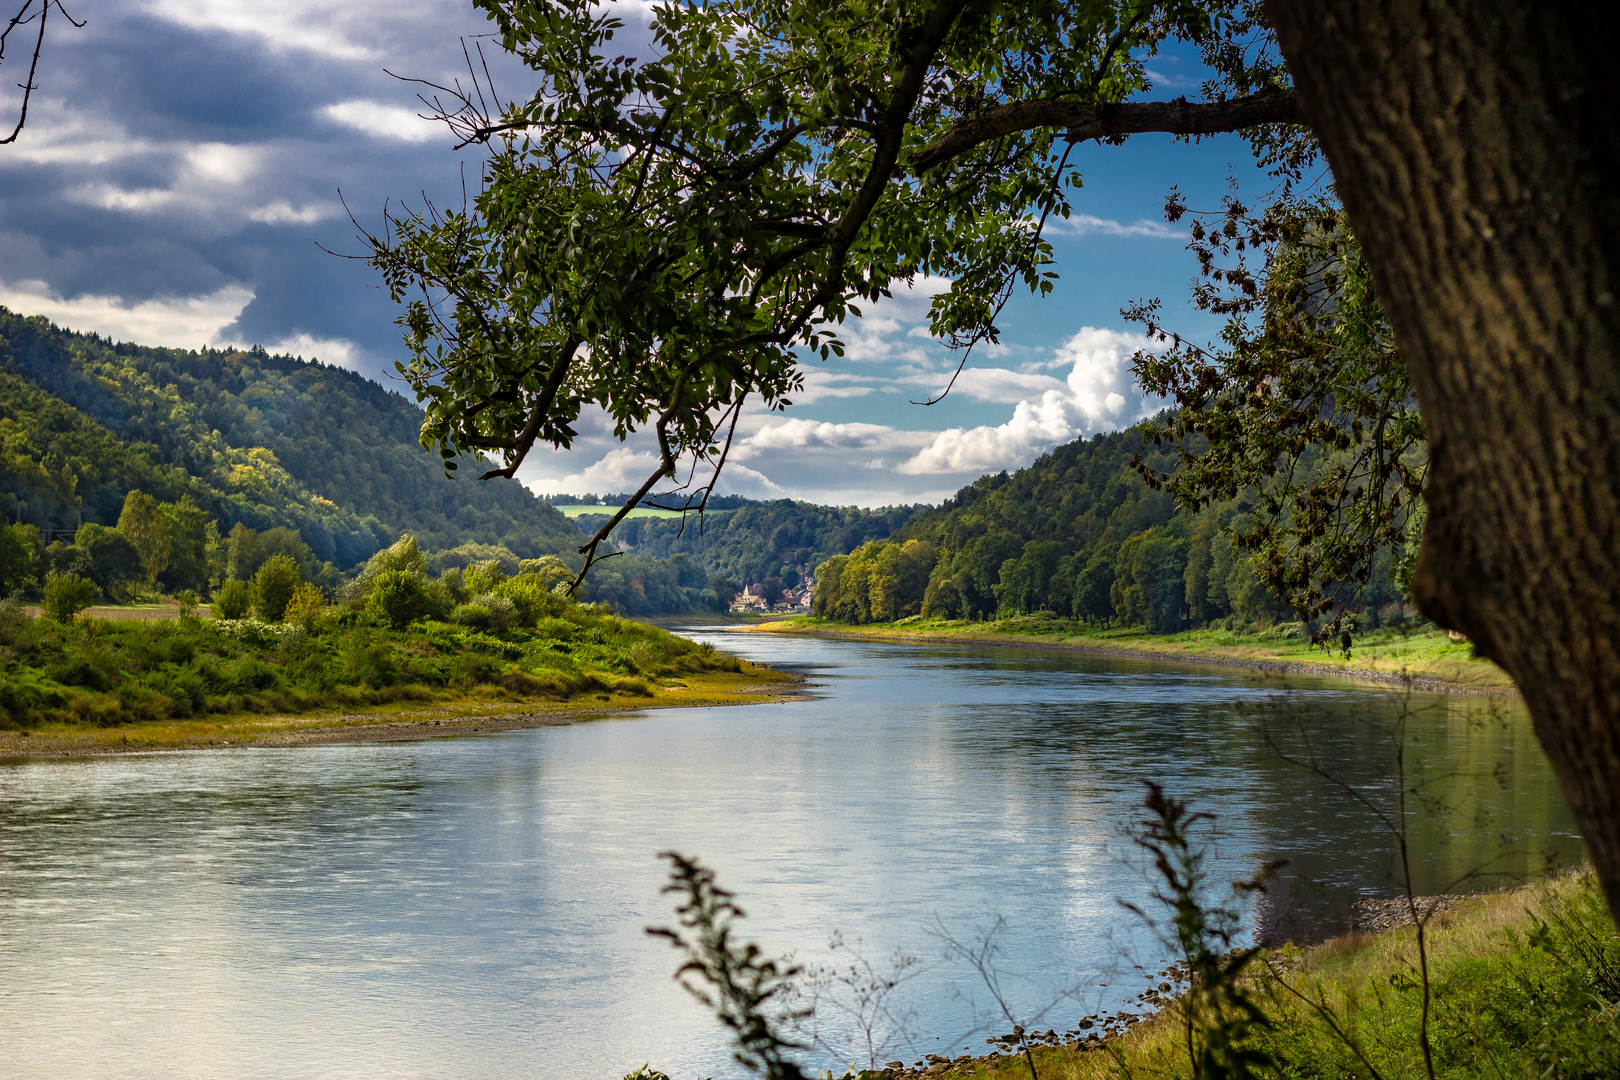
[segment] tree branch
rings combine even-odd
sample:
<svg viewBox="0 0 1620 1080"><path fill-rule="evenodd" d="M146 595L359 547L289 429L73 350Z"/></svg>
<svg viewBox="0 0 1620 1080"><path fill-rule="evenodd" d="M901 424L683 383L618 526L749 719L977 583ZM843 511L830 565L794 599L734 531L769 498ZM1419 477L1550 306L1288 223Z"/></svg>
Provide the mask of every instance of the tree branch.
<svg viewBox="0 0 1620 1080"><path fill-rule="evenodd" d="M923 173L957 157L981 144L1022 130L1053 127L1067 128L1066 139L1071 143L1097 138L1152 132L1195 136L1227 132L1268 124L1305 124L1294 90L1269 89L1229 101L1189 103L1183 97L1167 102L1101 102L1070 99L1055 99L1010 103L994 107L960 121L937 142L920 153L912 162L916 173Z"/></svg>

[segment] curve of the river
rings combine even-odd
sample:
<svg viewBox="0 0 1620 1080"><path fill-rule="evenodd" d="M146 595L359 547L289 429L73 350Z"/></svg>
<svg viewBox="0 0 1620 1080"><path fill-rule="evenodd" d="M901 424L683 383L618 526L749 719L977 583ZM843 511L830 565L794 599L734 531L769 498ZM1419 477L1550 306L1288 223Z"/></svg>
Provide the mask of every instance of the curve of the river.
<svg viewBox="0 0 1620 1080"><path fill-rule="evenodd" d="M679 1078L740 1075L718 1026L669 979L675 956L643 928L672 921L657 852L672 848L706 860L747 911L746 930L768 949L816 966L860 954L881 970L897 949L919 958L890 1004L907 1038L890 1039L877 1061L982 1047L991 995L941 934L971 946L997 923L995 960L1011 1008L1060 1030L1082 1014L1127 1002L1161 956L1121 899L1145 904L1150 884L1123 830L1139 816L1144 777L1214 813L1219 841L1210 866L1216 881L1245 877L1268 859L1292 860L1263 923L1270 933L1317 935L1341 926L1353 898L1394 893L1394 841L1376 817L1396 779L1391 730L1402 721L1417 889L1478 888L1578 857L1580 843L1519 705L1474 697L1410 696L1339 682L991 647L913 646L705 632L728 650L812 674L812 696L794 704L652 712L567 726L417 742L156 754L0 766L0 1035L6 1077L618 1077L647 1061ZM829 1000L819 1022L843 1060L867 1060Z"/></svg>

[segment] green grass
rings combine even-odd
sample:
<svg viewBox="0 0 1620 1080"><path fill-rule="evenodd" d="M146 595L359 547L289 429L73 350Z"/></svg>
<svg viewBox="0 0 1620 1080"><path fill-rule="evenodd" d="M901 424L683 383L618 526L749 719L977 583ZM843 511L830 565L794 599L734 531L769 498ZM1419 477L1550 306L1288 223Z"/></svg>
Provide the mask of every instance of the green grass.
<svg viewBox="0 0 1620 1080"><path fill-rule="evenodd" d="M851 625L807 617L795 617L764 624L759 631L906 640L1004 642L1090 649L1120 649L1197 662L1282 663L1299 664L1352 676L1360 673L1433 679L1478 690L1512 690L1513 684L1504 671L1489 661L1475 656L1471 644L1452 640L1446 632L1430 627L1410 631L1387 626L1356 639L1349 659L1336 650L1314 649L1300 633L1299 624L1286 624L1268 631L1243 633L1224 630L1189 631L1170 635L1152 634L1137 628L1100 629L1077 621L1045 616L1023 616L1003 620L980 622L910 619L890 624Z"/></svg>
<svg viewBox="0 0 1620 1080"><path fill-rule="evenodd" d="M66 624L13 612L0 629L0 730L68 726L100 728L266 713L295 714L372 707L394 703L504 700L544 702L655 697L659 691L706 673L743 673L743 662L658 628L622 619L594 606L558 601L556 615L538 618L534 626L493 633L426 619L394 631L359 610L328 610L304 626L192 618L113 621L82 619Z"/></svg>
<svg viewBox="0 0 1620 1080"><path fill-rule="evenodd" d="M1445 1080L1562 1078L1566 1080L1620 1077L1620 939L1590 871L1470 901L1429 921L1427 932L1433 1004L1429 1030L1437 1076ZM1349 936L1303 952L1290 948L1269 953L1269 966L1251 981L1269 1024L1249 1042L1276 1063L1261 1075L1289 1078L1345 1078L1378 1075L1389 1079L1426 1076L1418 1039L1421 997L1414 934L1410 928L1371 937ZM1180 1015L1175 1005L1105 1047L1037 1049L1034 1058L1040 1080L1181 1080L1190 1076ZM976 1060L950 1071L953 1077L1028 1077L1023 1059ZM1362 1057L1310 1006L1288 988L1321 1005L1359 1050Z"/></svg>

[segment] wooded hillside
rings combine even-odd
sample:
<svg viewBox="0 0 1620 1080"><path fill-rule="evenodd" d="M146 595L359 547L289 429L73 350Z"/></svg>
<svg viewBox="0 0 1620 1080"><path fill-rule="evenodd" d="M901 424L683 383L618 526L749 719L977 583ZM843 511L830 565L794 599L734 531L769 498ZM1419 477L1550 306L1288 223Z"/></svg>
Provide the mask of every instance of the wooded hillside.
<svg viewBox="0 0 1620 1080"><path fill-rule="evenodd" d="M41 318L23 318L0 307L0 513L48 530L72 530L82 523L115 524L128 492L137 488L168 502L187 495L226 532L238 522L255 529L294 527L320 559L351 567L408 531L426 548L448 549L468 542L503 546L522 558L569 550L577 543L575 526L513 480L477 481L471 474L446 479L437 460L417 443L423 413L412 403L352 371L257 349L161 350L59 329Z"/></svg>

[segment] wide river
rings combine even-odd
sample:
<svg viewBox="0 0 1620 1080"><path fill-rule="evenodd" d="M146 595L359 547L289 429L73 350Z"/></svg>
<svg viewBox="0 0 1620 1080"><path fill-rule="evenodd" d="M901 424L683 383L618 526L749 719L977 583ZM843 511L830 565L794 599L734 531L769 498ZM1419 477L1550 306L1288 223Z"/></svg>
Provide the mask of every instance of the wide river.
<svg viewBox="0 0 1620 1080"><path fill-rule="evenodd" d="M1413 874L1419 892L1487 887L1579 857L1580 843L1519 705L1475 697L1411 696L1339 682L991 647L908 646L708 632L724 649L812 674L810 699L789 704L662 711L539 729L415 742L156 754L0 765L0 1073L7 1077L465 1077L618 1078L646 1061L678 1078L740 1076L719 1026L670 979L677 956L644 928L673 922L661 850L700 856L746 909L745 934L810 966L866 962L882 976L898 951L914 958L873 1035L878 1061L977 1048L1010 1026L962 950L986 951L1009 1010L1032 1027L1071 1028L1081 1015L1126 1004L1164 957L1124 900L1154 911L1142 860L1126 831L1139 817L1146 778L1214 815L1213 881L1245 878L1270 859L1292 860L1268 910L1249 924L1309 936L1341 927L1352 899L1397 892L1393 802L1397 747L1403 747ZM817 1034L838 1052L805 1055L817 1068L867 1057L838 982L823 982Z"/></svg>

